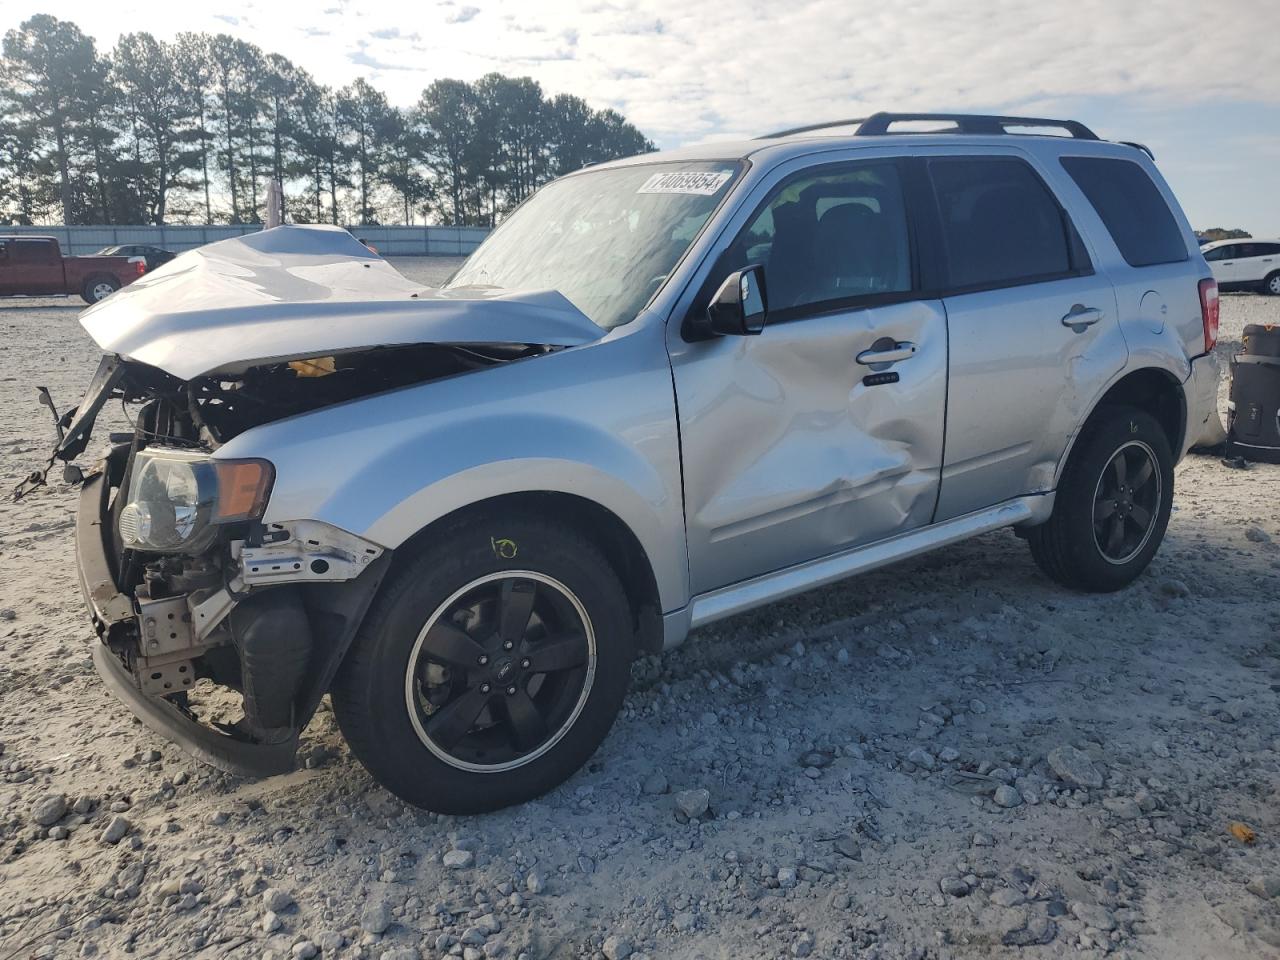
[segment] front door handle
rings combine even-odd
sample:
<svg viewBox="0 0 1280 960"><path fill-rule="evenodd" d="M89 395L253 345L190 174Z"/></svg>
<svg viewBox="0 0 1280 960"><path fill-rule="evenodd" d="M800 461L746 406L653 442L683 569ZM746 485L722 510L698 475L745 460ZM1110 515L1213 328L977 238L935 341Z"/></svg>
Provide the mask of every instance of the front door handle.
<svg viewBox="0 0 1280 960"><path fill-rule="evenodd" d="M909 359L915 354L915 344L908 342L897 342L892 346L881 348L875 347L861 352L856 356L856 360L859 364L868 365L891 364Z"/></svg>
<svg viewBox="0 0 1280 960"><path fill-rule="evenodd" d="M1099 308L1085 307L1080 304L1075 304L1068 313L1061 318L1062 325L1074 328L1080 328L1075 331L1079 332L1084 328L1096 323L1103 318L1103 313Z"/></svg>

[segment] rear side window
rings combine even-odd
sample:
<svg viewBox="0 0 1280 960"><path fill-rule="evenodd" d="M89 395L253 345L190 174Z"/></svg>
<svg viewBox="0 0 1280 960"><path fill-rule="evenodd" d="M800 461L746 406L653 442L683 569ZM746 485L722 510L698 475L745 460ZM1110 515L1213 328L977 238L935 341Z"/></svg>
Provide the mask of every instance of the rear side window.
<svg viewBox="0 0 1280 960"><path fill-rule="evenodd" d="M1241 244L1236 256L1242 259L1270 256L1273 256L1280 252L1280 244L1264 243L1255 243Z"/></svg>
<svg viewBox="0 0 1280 960"><path fill-rule="evenodd" d="M1127 160L1093 157L1063 157L1060 162L1093 206L1128 264L1137 267L1185 261L1188 255L1183 236L1170 209L1152 179L1139 164Z"/></svg>
<svg viewBox="0 0 1280 960"><path fill-rule="evenodd" d="M52 244L44 241L17 240L13 245L13 259L14 263L45 264L53 261Z"/></svg>
<svg viewBox="0 0 1280 960"><path fill-rule="evenodd" d="M1074 232L1061 207L1034 171L1023 161L1013 158L952 158L931 160L928 166L938 203L949 274L949 288L956 289L1002 286L1061 277L1073 273L1073 259L1083 258L1083 250L1073 251Z"/></svg>

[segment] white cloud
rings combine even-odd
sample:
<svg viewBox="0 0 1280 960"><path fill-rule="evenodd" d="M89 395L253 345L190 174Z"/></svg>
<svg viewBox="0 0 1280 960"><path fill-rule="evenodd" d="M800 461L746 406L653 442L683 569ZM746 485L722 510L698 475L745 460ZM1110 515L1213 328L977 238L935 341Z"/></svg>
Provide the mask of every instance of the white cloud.
<svg viewBox="0 0 1280 960"><path fill-rule="evenodd" d="M992 0L980 6L943 0L814 0L783 3L754 0L700 4L679 0L455 0L421 4L343 1L323 11L262 0L220 0L216 13L192 4L137 2L112 5L46 0L41 8L78 23L109 49L123 29L147 29L165 38L182 29L229 32L291 57L326 83L340 85L365 75L401 106L414 102L424 85L441 76L473 78L491 70L534 76L550 92L575 92L599 107L616 107L660 143L669 145L717 136L754 134L795 123L890 109L992 109L1053 112L1099 96L1171 106L1217 99L1280 103L1280 64L1272 29L1248 29L1257 8L1240 0L1127 3L1092 0L1061 5L1035 0ZM8 4L0 15L0 29L15 26L28 13Z"/></svg>

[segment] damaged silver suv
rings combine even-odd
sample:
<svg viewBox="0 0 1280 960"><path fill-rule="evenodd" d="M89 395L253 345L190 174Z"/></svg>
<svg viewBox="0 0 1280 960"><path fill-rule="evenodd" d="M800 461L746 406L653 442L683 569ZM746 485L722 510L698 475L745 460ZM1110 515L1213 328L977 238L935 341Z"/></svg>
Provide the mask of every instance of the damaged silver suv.
<svg viewBox="0 0 1280 960"><path fill-rule="evenodd" d="M77 530L82 585L100 641L93 654L102 679L149 726L224 770L261 776L291 768L300 733L327 692L351 750L381 783L407 801L436 811L469 814L523 801L561 784L597 749L622 704L634 655L669 648L709 621L997 528L1013 527L1045 574L1073 589L1119 590L1143 572L1162 539L1171 508L1175 464L1214 414L1217 291L1190 228L1148 155L1137 146L1101 141L1081 124L1024 118L880 115L868 119L612 162L553 181L509 217L441 290L420 289L340 229L283 227L187 253L86 312L81 323L106 353L83 401L63 419L56 456L83 485ZM93 469L73 467L107 401L123 400L134 429L114 434Z"/></svg>

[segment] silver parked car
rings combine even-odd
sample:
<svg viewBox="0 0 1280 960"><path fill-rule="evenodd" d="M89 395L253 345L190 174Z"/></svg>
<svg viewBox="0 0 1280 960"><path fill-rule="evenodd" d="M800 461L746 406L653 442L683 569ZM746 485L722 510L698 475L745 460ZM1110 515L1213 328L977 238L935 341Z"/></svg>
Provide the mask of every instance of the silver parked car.
<svg viewBox="0 0 1280 960"><path fill-rule="evenodd" d="M555 787L582 765L605 737L623 701L634 655L670 648L701 624L984 532L1013 527L1045 574L1071 589L1117 591L1142 573L1164 537L1177 462L1215 412L1217 289L1185 218L1149 156L1136 146L1102 141L1080 124L1012 117L878 115L845 136L833 125L610 162L551 182L505 221L442 290L420 289L339 229L283 227L189 252L85 313L82 323L106 353L80 407L63 418L58 460L79 456L104 402L123 398L137 429L114 435L83 483L77 535L81 581L101 641L94 654L101 677L149 726L227 771L262 775L290 768L301 731L327 692L350 748L380 782L411 804L463 814L520 802ZM211 683L239 693L244 716L212 724L200 688ZM942 126L941 131L896 133L907 120Z"/></svg>

